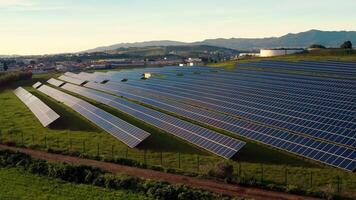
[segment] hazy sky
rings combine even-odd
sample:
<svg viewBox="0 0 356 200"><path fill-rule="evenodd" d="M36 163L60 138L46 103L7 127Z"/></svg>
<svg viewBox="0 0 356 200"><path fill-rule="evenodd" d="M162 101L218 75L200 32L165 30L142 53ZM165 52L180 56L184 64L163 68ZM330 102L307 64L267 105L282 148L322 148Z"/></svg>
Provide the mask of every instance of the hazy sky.
<svg viewBox="0 0 356 200"><path fill-rule="evenodd" d="M210 38L253 37L261 37L278 36L291 32L299 32L311 29L334 30L356 30L356 0L253 0L119 0L62 0L58 1L50 0L0 0L0 54L35 54L73 52L116 43L166 39L184 41L196 41Z"/></svg>

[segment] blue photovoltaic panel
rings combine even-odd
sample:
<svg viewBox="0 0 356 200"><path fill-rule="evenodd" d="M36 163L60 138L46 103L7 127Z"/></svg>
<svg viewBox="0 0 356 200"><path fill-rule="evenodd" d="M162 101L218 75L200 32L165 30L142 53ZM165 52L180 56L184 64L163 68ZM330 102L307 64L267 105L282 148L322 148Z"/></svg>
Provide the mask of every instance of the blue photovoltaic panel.
<svg viewBox="0 0 356 200"><path fill-rule="evenodd" d="M90 104L85 101L48 86L44 85L37 89L38 90L56 100L59 101L68 106L99 127L103 129L127 145L132 148L136 146L149 136L150 134L124 121L109 113Z"/></svg>
<svg viewBox="0 0 356 200"><path fill-rule="evenodd" d="M37 118L44 127L48 126L50 124L60 117L59 115L44 103L39 99L21 87L18 87L14 92L17 97L28 107ZM41 83L38 84L41 85Z"/></svg>
<svg viewBox="0 0 356 200"><path fill-rule="evenodd" d="M171 116L142 106L108 94L70 84L65 84L62 88L67 90L95 100L99 102L113 107L123 112L141 120L178 137L196 145L199 147L225 158L230 158L245 145L245 142L225 136L210 130L190 123Z"/></svg>
<svg viewBox="0 0 356 200"><path fill-rule="evenodd" d="M321 77L315 77L254 71L244 71L228 72L220 69L213 73L210 68L179 69L174 67L170 68L149 68L151 73L165 74L165 78L157 78L153 77L145 81L139 80L140 75L148 69L107 73L106 79L111 81L107 84L99 85L101 90L137 100L203 123L213 123L217 127L266 144L312 159L334 166L352 171L355 169L355 124L356 104L353 97L356 93L354 87L356 81ZM224 116L232 115L240 118L240 120L232 120L225 118L223 123L217 123L221 117L210 113L218 113ZM95 81L96 73L92 74L79 74L78 78L86 80ZM125 76L129 81L125 83L120 82ZM179 72L184 72L184 76L176 76ZM86 87L94 87L89 82ZM236 126L243 129L234 129ZM230 122L234 125L226 125ZM168 102L161 99L168 99ZM193 73L199 70L199 73Z"/></svg>

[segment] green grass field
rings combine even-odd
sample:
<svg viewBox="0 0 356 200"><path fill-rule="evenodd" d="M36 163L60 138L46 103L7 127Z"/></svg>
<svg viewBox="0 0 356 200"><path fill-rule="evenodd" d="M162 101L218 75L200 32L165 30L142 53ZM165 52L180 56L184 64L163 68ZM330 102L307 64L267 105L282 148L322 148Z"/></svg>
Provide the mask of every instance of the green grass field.
<svg viewBox="0 0 356 200"><path fill-rule="evenodd" d="M191 171L204 173L216 163L222 159L212 155L155 128L126 115L105 105L97 103L88 99L84 99L97 106L145 130L151 133L151 137L136 149L129 149L123 144L109 134L103 131L64 105L59 103L30 87L32 83L38 81L45 82L50 76L58 76L55 74L34 76L33 81L25 81L10 85L0 90L0 110L4 112L0 116L1 138L5 141L16 141L16 143L43 149L48 148L80 152L91 155L101 155L109 158L113 156L118 157L126 157L152 165L160 165L171 168L180 168L185 171ZM247 145L239 152L237 158L241 166L237 162L231 161L235 168L237 173L246 178L259 179L263 175L264 181L282 185L285 181L285 169L288 168L288 179L291 183L307 189L311 186L308 181L311 172L313 175L313 189L319 189L333 185L336 175L342 177L345 192L356 191L356 178L355 174L317 164L303 159L247 140ZM23 86L41 99L63 117L48 128L43 128L33 115L11 91L19 85ZM232 135L220 130L216 130L228 135ZM199 154L199 167L198 161Z"/></svg>
<svg viewBox="0 0 356 200"><path fill-rule="evenodd" d="M47 178L14 168L0 168L0 199L5 200L26 200L45 200L49 199L58 200L90 200L109 200L113 199L128 200L138 200L151 199L142 195L123 190L112 190L89 185L77 184L68 183L60 180Z"/></svg>
<svg viewBox="0 0 356 200"><path fill-rule="evenodd" d="M305 60L320 61L325 60L346 61L356 61L356 50L331 49L326 49L324 50L320 50L303 53L289 55L283 56L279 56L268 58L263 58L255 57L247 58L237 61L229 61L217 63L212 63L208 64L208 66L215 67L221 67L225 68L229 70L234 70L239 63L243 63L247 62L263 60L280 60L296 62L296 61Z"/></svg>

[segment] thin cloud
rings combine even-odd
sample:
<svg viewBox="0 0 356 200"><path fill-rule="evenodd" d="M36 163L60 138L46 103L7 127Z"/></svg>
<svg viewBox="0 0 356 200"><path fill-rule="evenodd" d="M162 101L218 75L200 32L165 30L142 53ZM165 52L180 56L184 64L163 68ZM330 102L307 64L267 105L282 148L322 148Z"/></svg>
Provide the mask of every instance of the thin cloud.
<svg viewBox="0 0 356 200"><path fill-rule="evenodd" d="M30 7L35 5L36 4L32 1L28 0L0 0L0 7Z"/></svg>

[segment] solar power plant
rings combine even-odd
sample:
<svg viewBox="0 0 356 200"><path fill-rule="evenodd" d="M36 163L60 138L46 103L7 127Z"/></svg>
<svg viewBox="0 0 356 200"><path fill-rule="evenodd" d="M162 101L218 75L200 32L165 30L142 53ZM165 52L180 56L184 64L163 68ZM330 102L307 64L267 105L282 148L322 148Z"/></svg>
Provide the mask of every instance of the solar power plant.
<svg viewBox="0 0 356 200"><path fill-rule="evenodd" d="M123 85L130 86L124 92L128 93L138 88L155 95L173 100L183 104L200 108L238 118L253 125L257 124L261 127L276 131L282 131L293 136L281 136L288 141L299 141L307 147L318 147L321 153L329 152L333 154L333 158L328 159L315 152L299 150L296 154L352 171L355 169L355 128L355 91L352 87L356 81L319 77L315 77L254 71L244 71L228 72L221 70L215 70L219 73L210 73L208 68L200 74L192 73L198 68L190 69L184 68L185 76L177 76L176 73L184 70L176 68L159 68L151 70L168 76L164 78L153 78L143 81L138 79L139 73L128 75L129 81L125 83L120 82L120 72L108 73L109 83L104 85L110 86L121 83L113 89L121 90ZM308 140L312 139L317 142L305 142L302 138L294 139L301 136ZM269 144L275 147L287 150L286 146L280 147L274 144ZM343 165L339 160L340 156L345 160ZM244 136L254 140L258 140L248 136Z"/></svg>
<svg viewBox="0 0 356 200"><path fill-rule="evenodd" d="M36 89L43 84L40 82L36 82L32 87Z"/></svg>
<svg viewBox="0 0 356 200"><path fill-rule="evenodd" d="M101 92L67 83L61 87L64 89L76 93L99 102L110 106L120 111L130 115L138 119L154 126L197 146L217 155L228 159L234 156L245 144L245 142L217 133L213 131L193 124L179 119L177 118L137 104L128 101L118 97Z"/></svg>
<svg viewBox="0 0 356 200"><path fill-rule="evenodd" d="M327 155L323 157L324 161L319 157L314 158L315 154L311 155L309 158L329 164L326 160L327 160L331 157L335 158L331 152L325 152L324 147L331 144L296 134L290 133L286 131L278 130L252 123L232 117L185 104L171 100L167 100L151 92L146 92L137 88L126 87L121 84L118 88L118 85L108 84L105 85L93 83L88 83L84 86L96 89L133 99L182 116L209 125L213 126L250 139L256 140L265 144L274 146L280 149L283 149L301 156L305 156L312 151L326 153ZM351 158L352 150L339 146L338 147L344 151L350 153L349 155ZM309 147L304 144L308 142L310 144L314 143L319 145L315 148ZM291 145L289 144L294 144L287 149L285 145ZM342 158L347 160L349 158Z"/></svg>
<svg viewBox="0 0 356 200"><path fill-rule="evenodd" d="M69 76L63 75L59 77L60 80L68 82L79 85L83 85L81 84L85 83L85 81L78 79L73 78Z"/></svg>
<svg viewBox="0 0 356 200"><path fill-rule="evenodd" d="M55 86L59 87L64 84L64 82L53 78L52 78L48 80L47 79L47 83L48 83Z"/></svg>
<svg viewBox="0 0 356 200"><path fill-rule="evenodd" d="M109 133L130 147L133 148L147 138L150 134L120 119L115 116L84 101L78 98L48 86L44 85L37 89L38 90L56 100L66 105L74 110L90 121Z"/></svg>
<svg viewBox="0 0 356 200"><path fill-rule="evenodd" d="M356 64L345 63L339 62L328 62L306 61L293 62L281 61L274 61L270 60L270 61L266 60L268 61L261 61L245 63L238 66L243 67L256 67L274 69L285 69L301 71L317 72L318 73L322 72L323 73L328 73L346 76L356 76Z"/></svg>
<svg viewBox="0 0 356 200"><path fill-rule="evenodd" d="M39 99L21 87L18 87L14 92L17 97L28 107L40 122L44 127L48 126L49 125L53 122L60 117L59 115L44 103Z"/></svg>

